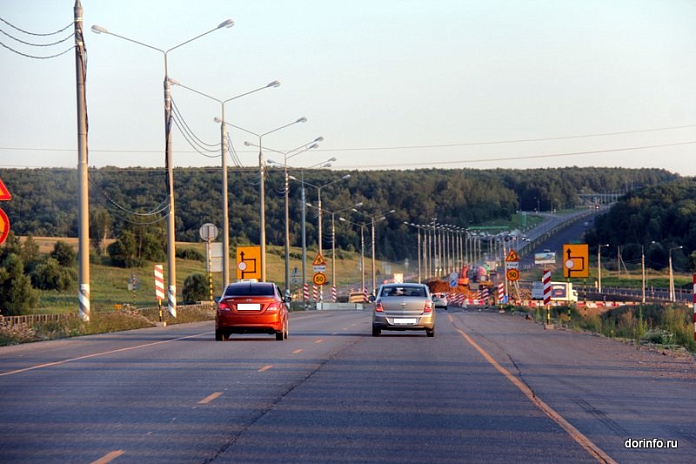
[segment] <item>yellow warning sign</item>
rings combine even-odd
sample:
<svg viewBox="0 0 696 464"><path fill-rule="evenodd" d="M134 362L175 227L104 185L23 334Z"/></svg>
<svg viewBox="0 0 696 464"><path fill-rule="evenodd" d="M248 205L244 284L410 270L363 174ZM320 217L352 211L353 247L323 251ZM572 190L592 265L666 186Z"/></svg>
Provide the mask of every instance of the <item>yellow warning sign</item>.
<svg viewBox="0 0 696 464"><path fill-rule="evenodd" d="M589 248L588 244L564 244L563 249L563 266L564 278L572 278L576 277L581 278L585 278L589 277Z"/></svg>
<svg viewBox="0 0 696 464"><path fill-rule="evenodd" d="M516 252L512 249L511 248L505 260L506 261L508 262L512 262L519 261L519 257Z"/></svg>
<svg viewBox="0 0 696 464"><path fill-rule="evenodd" d="M314 265L312 266L326 266L326 262L320 252L315 258L312 264Z"/></svg>
<svg viewBox="0 0 696 464"><path fill-rule="evenodd" d="M239 246L236 250L237 270L237 279L261 279L261 252L259 246L249 246L243 247Z"/></svg>

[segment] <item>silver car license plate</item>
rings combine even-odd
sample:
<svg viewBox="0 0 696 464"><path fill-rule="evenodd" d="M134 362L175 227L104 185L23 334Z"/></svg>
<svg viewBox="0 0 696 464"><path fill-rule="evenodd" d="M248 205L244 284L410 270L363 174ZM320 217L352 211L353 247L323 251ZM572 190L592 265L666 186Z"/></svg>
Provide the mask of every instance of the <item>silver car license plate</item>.
<svg viewBox="0 0 696 464"><path fill-rule="evenodd" d="M414 318L395 318L394 321L395 324L416 324L417 320Z"/></svg>

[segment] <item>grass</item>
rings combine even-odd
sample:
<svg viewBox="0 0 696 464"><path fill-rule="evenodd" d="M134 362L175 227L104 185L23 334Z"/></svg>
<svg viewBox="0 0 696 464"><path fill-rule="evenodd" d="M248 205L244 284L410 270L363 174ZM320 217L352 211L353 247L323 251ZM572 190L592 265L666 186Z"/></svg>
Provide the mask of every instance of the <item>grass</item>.
<svg viewBox="0 0 696 464"><path fill-rule="evenodd" d="M156 306L153 263L149 262L144 267L125 269L98 263L90 263L90 303L92 311L106 311L127 305L138 307ZM77 287L65 292L40 291L40 299L38 304L30 314L53 314L71 312L77 312L78 303ZM359 269L360 253L337 250L336 265L337 285L339 293L361 281L361 277ZM283 287L285 278L284 247L270 246L267 249L267 278ZM181 293L184 287L184 279L195 273L206 273L206 264L200 261L176 258L176 262L178 303L181 303ZM302 261L300 248L291 248L289 266L292 291L300 291ZM70 238L33 237L43 253L51 252L56 241L62 240L77 248L77 238ZM383 262L376 260L377 278L379 282L385 268L389 266L392 272L405 272L402 265ZM306 276L310 286L313 273L312 262L317 253L317 249L308 249L307 256ZM177 249L192 248L205 255L205 243L177 242ZM221 295L223 286L221 273L213 273L213 295ZM327 276L330 282L332 266L331 250L324 250L324 257L327 262ZM133 274L140 280L139 290L128 291L129 280ZM236 281L236 262L233 249L230 261L230 276ZM371 259L365 257L366 279L371 281ZM165 287L167 280L167 264L163 261L165 277ZM297 268L295 284L292 277L294 268ZM329 281L324 291L332 285ZM100 261L106 262L108 258L101 258Z"/></svg>
<svg viewBox="0 0 696 464"><path fill-rule="evenodd" d="M609 337L629 340L640 344L657 346L662 348L677 349L682 348L692 353L696 352L696 343L694 339L693 312L689 306L677 304L646 304L642 305L618 307L602 313L590 312L574 307L560 306L551 307L551 318L552 322L576 329L589 331ZM539 322L545 322L547 315L546 310L542 308L536 308L532 314L534 319Z"/></svg>

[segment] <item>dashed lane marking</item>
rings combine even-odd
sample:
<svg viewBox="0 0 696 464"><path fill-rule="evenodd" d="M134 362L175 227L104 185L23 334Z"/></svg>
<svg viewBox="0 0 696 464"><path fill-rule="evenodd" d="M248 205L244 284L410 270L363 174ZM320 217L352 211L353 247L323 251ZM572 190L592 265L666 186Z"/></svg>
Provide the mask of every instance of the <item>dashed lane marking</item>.
<svg viewBox="0 0 696 464"><path fill-rule="evenodd" d="M126 452L122 450L117 450L109 453L105 455L101 458L97 460L92 462L92 464L106 464L121 456Z"/></svg>
<svg viewBox="0 0 696 464"><path fill-rule="evenodd" d="M215 392L208 396L198 402L198 404L207 404L211 402L217 398L222 395L222 392Z"/></svg>

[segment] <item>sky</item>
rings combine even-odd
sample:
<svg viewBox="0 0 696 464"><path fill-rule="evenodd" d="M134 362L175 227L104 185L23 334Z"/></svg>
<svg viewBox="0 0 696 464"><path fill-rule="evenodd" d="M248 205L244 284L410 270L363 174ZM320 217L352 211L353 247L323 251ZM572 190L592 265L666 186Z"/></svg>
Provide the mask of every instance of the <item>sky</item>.
<svg viewBox="0 0 696 464"><path fill-rule="evenodd" d="M218 29L167 53L168 76L183 85L171 88L179 120L203 144L196 150L175 126L173 133L174 167L220 167L220 126L213 119L222 116L220 102L262 87L276 79L282 83L225 103L225 121L254 133L266 133L306 116L308 122L294 124L262 137L266 159L283 161L283 154L323 136L320 147L294 155L286 162L293 167L310 167L335 157L331 170L448 168L519 169L580 166L642 168L663 168L683 176L696 176L696 3L692 0L349 0L168 0L82 0L87 58L87 95L89 167L164 167L163 53L115 36L91 32L93 25L164 51L233 19L234 27ZM37 59L71 49L73 38L53 46L35 47L19 42L51 43L69 36L73 28L45 38L20 32L51 33L72 24L74 0L3 0L0 4L0 168L77 167L76 81L74 51L49 59ZM228 125L239 164L250 169L258 165L258 149L243 142L259 143L256 137Z"/></svg>

